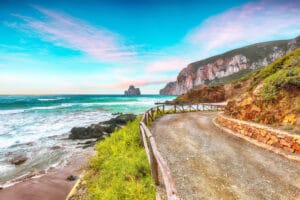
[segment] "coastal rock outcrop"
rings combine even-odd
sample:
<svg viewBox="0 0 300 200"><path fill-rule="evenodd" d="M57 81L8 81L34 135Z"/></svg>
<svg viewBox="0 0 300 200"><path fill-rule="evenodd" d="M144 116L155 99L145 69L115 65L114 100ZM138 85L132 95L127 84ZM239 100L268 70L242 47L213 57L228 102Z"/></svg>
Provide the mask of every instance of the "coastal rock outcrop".
<svg viewBox="0 0 300 200"><path fill-rule="evenodd" d="M228 76L246 69L255 69L260 67L265 66L271 63L278 58L294 50L300 46L300 36L296 38L291 40L284 40L260 43L248 46L230 51L220 55L215 56L196 62L190 64L180 72L178 76L176 81L168 83L164 88L160 90L160 94L171 95L179 95L185 93L191 89L208 82L213 80Z"/></svg>
<svg viewBox="0 0 300 200"><path fill-rule="evenodd" d="M134 95L132 96L137 95L141 95L140 89L138 88L136 88L132 85L130 85L128 90L127 90L123 93L126 95Z"/></svg>
<svg viewBox="0 0 300 200"><path fill-rule="evenodd" d="M125 125L127 122L132 121L136 118L136 115L132 114L122 114L118 116L107 121L101 122L97 124L93 124L87 127L75 127L71 129L71 134L69 135L69 139L88 139L95 138L99 140L103 139L103 136L111 134L117 128L121 128L121 126Z"/></svg>

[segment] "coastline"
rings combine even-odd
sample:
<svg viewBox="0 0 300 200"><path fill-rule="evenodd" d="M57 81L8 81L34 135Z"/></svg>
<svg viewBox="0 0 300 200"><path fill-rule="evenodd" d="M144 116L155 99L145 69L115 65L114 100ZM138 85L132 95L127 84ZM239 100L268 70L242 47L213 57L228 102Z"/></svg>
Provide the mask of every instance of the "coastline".
<svg viewBox="0 0 300 200"><path fill-rule="evenodd" d="M76 182L76 180L72 181L68 181L67 177L71 175L79 177L83 169L87 164L88 159L92 156L94 152L93 147L90 147L83 150L82 153L76 154L72 154L68 160L67 164L59 168L55 168L50 170L45 174L40 176L36 176L31 178L26 178L18 183L6 188L0 189L0 199L27 200L39 200L43 199L48 200L64 200Z"/></svg>

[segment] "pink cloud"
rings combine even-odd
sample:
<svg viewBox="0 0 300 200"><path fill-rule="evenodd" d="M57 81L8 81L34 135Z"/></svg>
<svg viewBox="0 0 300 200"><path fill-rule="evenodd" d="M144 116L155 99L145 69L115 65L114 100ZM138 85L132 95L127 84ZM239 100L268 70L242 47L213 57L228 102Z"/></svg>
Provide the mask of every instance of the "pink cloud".
<svg viewBox="0 0 300 200"><path fill-rule="evenodd" d="M262 1L258 3L248 3L243 6L234 8L219 15L214 16L208 19L203 23L188 34L187 38L193 45L201 45L204 51L207 51L221 47L231 47L234 45L238 45L246 41L249 43L268 40L279 37L293 37L300 33L300 7L299 3L286 1L283 5L272 1Z"/></svg>
<svg viewBox="0 0 300 200"><path fill-rule="evenodd" d="M150 73L165 72L177 71L182 69L183 68L188 64L186 60L184 59L177 58L173 57L174 58L169 58L156 61L155 61L147 66L146 68L146 72Z"/></svg>
<svg viewBox="0 0 300 200"><path fill-rule="evenodd" d="M111 62L129 60L133 58L136 54L133 46L127 46L123 40L122 40L121 36L117 34L100 27L97 28L81 20L46 9L40 7L34 6L36 9L46 17L42 20L33 18L16 15L24 20L27 24L27 28L29 28L40 35L41 38L47 41L50 41L57 45L69 48L80 51L86 54L94 57L102 61L107 62Z"/></svg>

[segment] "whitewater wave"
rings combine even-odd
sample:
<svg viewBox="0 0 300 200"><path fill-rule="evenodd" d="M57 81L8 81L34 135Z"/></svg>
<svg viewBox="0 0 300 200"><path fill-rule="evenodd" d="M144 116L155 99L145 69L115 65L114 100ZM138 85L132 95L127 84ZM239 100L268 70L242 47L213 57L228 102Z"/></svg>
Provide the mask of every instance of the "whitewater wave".
<svg viewBox="0 0 300 200"><path fill-rule="evenodd" d="M81 103L81 106L86 107L94 106L99 105L153 105L154 103L152 101L150 102L151 101L147 102L141 102L137 101L125 102L119 101L121 102L107 102L91 103Z"/></svg>
<svg viewBox="0 0 300 200"><path fill-rule="evenodd" d="M45 106L37 107L33 107L29 109L25 109L28 110L47 110L56 109L70 107L78 104L74 103L64 103L59 105L53 106Z"/></svg>
<svg viewBox="0 0 300 200"><path fill-rule="evenodd" d="M0 115L6 115L22 113L24 112L36 110L49 110L63 108L71 107L75 105L79 105L81 104L71 103L65 103L63 104L62 104L54 106L46 106L34 107L26 109L21 109L5 110L0 110Z"/></svg>
<svg viewBox="0 0 300 200"><path fill-rule="evenodd" d="M0 110L0 115L4 115L13 114L21 113L25 111L24 109L15 109L11 110Z"/></svg>
<svg viewBox="0 0 300 200"><path fill-rule="evenodd" d="M60 97L58 98L39 98L38 101L54 101L66 99L67 98Z"/></svg>

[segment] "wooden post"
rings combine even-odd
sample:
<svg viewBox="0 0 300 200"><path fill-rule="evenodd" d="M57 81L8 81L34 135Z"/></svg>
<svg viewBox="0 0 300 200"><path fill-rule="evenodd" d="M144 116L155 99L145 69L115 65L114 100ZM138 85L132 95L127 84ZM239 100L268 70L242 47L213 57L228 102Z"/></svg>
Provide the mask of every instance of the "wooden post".
<svg viewBox="0 0 300 200"><path fill-rule="evenodd" d="M176 105L174 105L174 111L176 114Z"/></svg>
<svg viewBox="0 0 300 200"><path fill-rule="evenodd" d="M140 146L144 146L143 143L143 134L142 136L143 132L142 134L142 129L141 125L139 125L140 137Z"/></svg>
<svg viewBox="0 0 300 200"><path fill-rule="evenodd" d="M149 119L148 112L146 112L146 124L148 127Z"/></svg>
<svg viewBox="0 0 300 200"><path fill-rule="evenodd" d="M162 112L165 113L165 105L162 105Z"/></svg>
<svg viewBox="0 0 300 200"><path fill-rule="evenodd" d="M158 164L156 159L155 158L153 153L153 149L151 143L149 142L150 158L151 162L150 160L151 164L151 173L154 181L156 185L159 185L158 167Z"/></svg>

